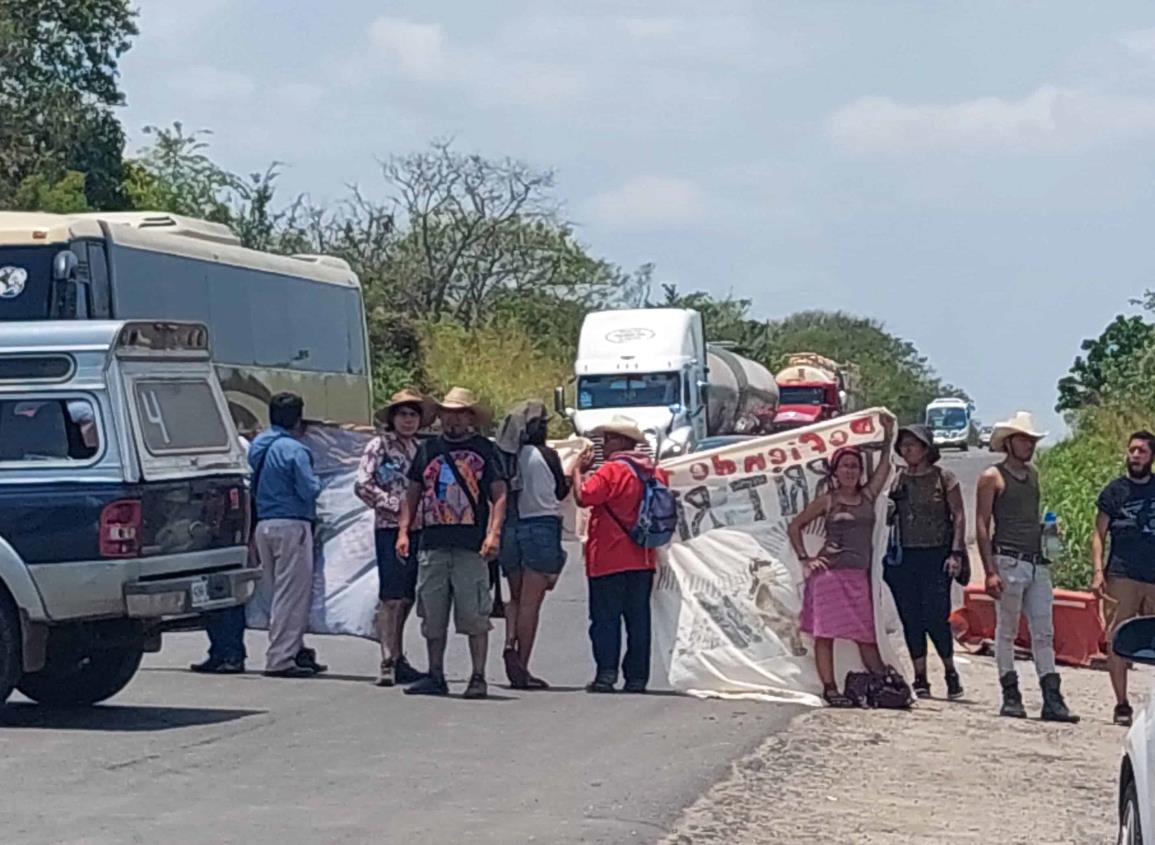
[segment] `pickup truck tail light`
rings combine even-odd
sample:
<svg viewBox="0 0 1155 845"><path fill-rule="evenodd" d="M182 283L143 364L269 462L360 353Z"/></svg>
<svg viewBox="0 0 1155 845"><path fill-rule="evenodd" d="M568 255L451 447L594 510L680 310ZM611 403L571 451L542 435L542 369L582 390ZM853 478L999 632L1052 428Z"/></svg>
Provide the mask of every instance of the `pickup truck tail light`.
<svg viewBox="0 0 1155 845"><path fill-rule="evenodd" d="M100 521L99 546L101 556L105 558L129 558L139 556L141 547L142 508L140 500L120 500L110 503L102 509Z"/></svg>

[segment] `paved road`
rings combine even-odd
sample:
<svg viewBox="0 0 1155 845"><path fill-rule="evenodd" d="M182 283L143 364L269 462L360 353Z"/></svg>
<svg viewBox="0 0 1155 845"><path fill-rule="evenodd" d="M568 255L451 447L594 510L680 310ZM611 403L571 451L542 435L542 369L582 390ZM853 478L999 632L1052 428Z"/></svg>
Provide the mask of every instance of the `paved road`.
<svg viewBox="0 0 1155 845"><path fill-rule="evenodd" d="M17 702L0 716L0 807L5 843L37 845L118 845L130 842L163 842L167 845L401 842L440 843L617 843L654 841L669 829L679 812L768 736L786 725L798 709L749 703L701 702L658 691L647 697L595 697L580 691L591 673L586 634L584 585L579 566L571 565L545 608L537 671L556 685L554 692L518 693L495 686L492 701L418 700L370 685L377 660L374 644L330 637L316 642L332 674L310 681L269 680L254 674L238 678L202 678L183 670L202 655L203 637L193 634L171 636L123 695L92 711L52 712ZM972 502L974 481L990 456L973 453L944 460L962 479ZM457 641L448 658L459 696L466 664L463 642ZM490 678L502 678L496 642L491 650ZM263 655L263 634L250 634L251 653ZM411 629L411 652L420 653L415 630Z"/></svg>
<svg viewBox="0 0 1155 845"><path fill-rule="evenodd" d="M459 698L467 663L463 642L454 642L449 658L455 697L448 700L415 699L370 685L377 660L374 643L318 637L317 645L333 674L313 680L273 680L260 677L204 678L182 670L202 653L203 639L197 634L173 635L123 694L96 710L56 713L18 703L0 716L0 814L7 843L110 845L131 842L162 842L168 845L402 842L439 843L616 843L653 841L668 829L679 810L728 772L729 764L787 723L794 709L745 703L702 702L659 691L649 696L590 696L580 689L592 673L585 630L584 582L579 567L571 565L545 609L538 672L556 685L555 691L523 694L495 687L493 701L468 703ZM490 680L502 678L496 643L490 661ZM250 652L263 656L263 634L249 634ZM415 629L410 650L419 651Z"/></svg>

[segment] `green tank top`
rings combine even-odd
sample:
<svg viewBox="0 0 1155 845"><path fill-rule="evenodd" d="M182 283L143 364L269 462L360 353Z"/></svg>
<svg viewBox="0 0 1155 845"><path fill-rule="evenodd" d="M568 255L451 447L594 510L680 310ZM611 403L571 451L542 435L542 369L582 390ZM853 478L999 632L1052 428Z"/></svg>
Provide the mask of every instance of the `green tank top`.
<svg viewBox="0 0 1155 845"><path fill-rule="evenodd" d="M921 549L946 547L953 543L953 523L946 497L949 482L940 468L936 467L921 475L914 475L904 472L900 475L897 488L892 495L895 501L899 523L899 534L903 547Z"/></svg>
<svg viewBox="0 0 1155 845"><path fill-rule="evenodd" d="M1018 479L1000 463L997 468L1004 481L1005 488L995 499L993 510L995 525L993 541L996 547L1028 555L1041 555L1041 504L1040 489L1037 472L1033 467L1029 467L1026 479Z"/></svg>

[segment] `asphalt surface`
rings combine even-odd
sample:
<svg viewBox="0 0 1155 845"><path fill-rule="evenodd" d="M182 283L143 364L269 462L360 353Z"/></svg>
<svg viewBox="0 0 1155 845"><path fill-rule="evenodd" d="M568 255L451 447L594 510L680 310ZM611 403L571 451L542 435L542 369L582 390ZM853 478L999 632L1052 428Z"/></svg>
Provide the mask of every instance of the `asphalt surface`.
<svg viewBox="0 0 1155 845"><path fill-rule="evenodd" d="M272 680L253 672L242 677L202 677L185 671L190 662L203 658L202 634L170 635L125 692L107 704L89 710L53 711L22 702L18 695L0 715L0 814L6 845L102 845L143 842L171 845L400 842L441 843L619 843L655 841L671 829L680 812L770 735L784 728L800 709L778 705L693 700L664 690L662 667L655 662L652 695L591 696L581 689L591 675L584 581L579 562L573 554L557 590L546 601L534 670L555 685L550 692L521 693L501 687L500 647L502 624L496 624L490 652L491 700L471 703L460 699L468 664L463 639L453 638L448 661L454 696L449 699L417 699L372 686L377 660L376 644L343 638L312 638L331 673L311 680ZM990 456L974 452L944 459L962 480L971 504L975 482ZM249 633L250 668L260 669L265 635ZM418 665L425 662L415 623L410 623L408 649Z"/></svg>

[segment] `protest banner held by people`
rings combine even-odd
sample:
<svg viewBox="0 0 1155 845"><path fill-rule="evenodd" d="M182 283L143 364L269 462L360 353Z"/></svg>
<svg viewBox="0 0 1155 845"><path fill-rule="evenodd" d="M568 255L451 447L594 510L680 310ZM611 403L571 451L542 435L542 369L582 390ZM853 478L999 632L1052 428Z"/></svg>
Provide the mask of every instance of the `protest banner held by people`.
<svg viewBox="0 0 1155 845"><path fill-rule="evenodd" d="M557 452L546 444L549 416L546 406L538 400L519 403L503 420L495 441L506 467L509 493L499 560L509 585L509 598L505 603L506 634L503 658L510 685L516 689L546 689L549 683L529 672L529 663L539 624L540 612L545 595L556 585L566 559L562 544L562 522L559 505L569 494L571 485Z"/></svg>
<svg viewBox="0 0 1155 845"><path fill-rule="evenodd" d="M316 518L316 502L322 486L314 471L312 454L299 439L305 430L303 400L295 394L281 393L272 397L269 406L270 427L255 438L249 451L249 459L253 472L253 496L257 519L254 545L263 570L263 578L270 584L272 593L265 675L273 677L309 677L325 671L327 667L317 662L315 652L304 644L312 596L314 553L313 525Z"/></svg>
<svg viewBox="0 0 1155 845"><path fill-rule="evenodd" d="M891 467L889 453L894 437L894 419L885 415L882 420L886 435L880 459L869 478L864 481L866 467L864 451L855 446L840 447L830 458L831 489L815 498L789 525L788 532L792 548L806 571L800 629L814 638L817 669L823 688L823 699L832 707L853 707L855 702L839 688L834 673L834 640L849 640L857 644L861 659L868 672L879 678L888 678L892 672L883 662L877 643L870 576L874 555L875 502L884 491ZM803 534L806 528L820 520L824 523L825 539L820 551L812 556L806 549Z"/></svg>
<svg viewBox="0 0 1155 845"><path fill-rule="evenodd" d="M651 646L651 599L658 550L640 545L631 534L631 528L638 524L646 499L648 482L653 478L665 485L668 477L639 446L645 443L644 434L633 419L618 414L591 433L602 438L604 463L584 482L581 474L593 465L593 448L584 451L571 469L577 505L590 508L585 557L589 589L590 636L596 668L595 677L586 690L595 693L615 693L620 663L625 692L645 693L649 681ZM628 644L623 659L621 647L621 631L624 622Z"/></svg>
<svg viewBox="0 0 1155 845"><path fill-rule="evenodd" d="M485 668L492 603L488 561L498 555L508 492L494 444L477 432L489 417L471 391L456 386L437 404L442 433L420 445L409 471L409 482L399 522L395 553L403 560L411 554L410 531L418 518L422 527L418 556L417 607L427 645L429 664L428 676L406 688L406 693L417 695L448 695L444 659L451 611L457 632L468 637L472 671L464 696L472 700L488 696Z"/></svg>
<svg viewBox="0 0 1155 845"><path fill-rule="evenodd" d="M1092 557L1094 569L1093 591L1106 602L1108 627L1107 640L1110 649L1116 629L1129 619L1142 615L1155 614L1155 485L1152 481L1152 462L1155 455L1155 435L1148 431L1137 431L1129 439L1125 458L1126 474L1108 484L1098 496L1096 525L1092 540ZM1109 671L1116 700L1114 723L1121 726L1130 726L1134 714L1128 699L1128 662L1109 654ZM1109 535L1109 558L1105 555Z"/></svg>
<svg viewBox="0 0 1155 845"><path fill-rule="evenodd" d="M421 513L417 512L409 527L409 556L402 558L396 552L402 506L408 484L408 473L418 450L417 431L432 421L436 408L434 403L415 391L407 389L394 394L389 403L376 416L378 434L367 443L358 467L354 489L356 494L375 514L375 544L378 575L378 605L376 624L381 650L381 659L377 684L384 687L413 683L422 679L425 674L414 669L405 656L403 647L404 629L416 596L417 568L416 553L420 543Z"/></svg>
<svg viewBox="0 0 1155 845"><path fill-rule="evenodd" d="M895 448L906 464L897 474L890 493L895 508L892 542L885 563L885 579L895 599L915 675L912 687L918 698L930 697L931 689L927 676L927 642L928 636L943 663L948 699L960 699L964 693L953 658L954 643L950 623L952 581L962 573L966 550L966 519L960 483L953 473L939 466L940 452L927 425L913 425L899 429Z"/></svg>
<svg viewBox="0 0 1155 845"><path fill-rule="evenodd" d="M1043 695L1042 720L1075 723L1079 718L1070 712L1061 693L1061 681L1056 669L1053 621L1053 589L1049 563L1042 550L1041 495L1038 473L1032 462L1038 443L1047 436L1035 426L1030 414L1020 411L1014 418L993 427L990 451L1005 454L1005 460L983 472L977 485L976 536L986 578L986 590L996 601L996 656L1003 700L1000 715L1016 718L1027 717L1014 665L1015 645L1021 614L1026 613L1034 659Z"/></svg>

